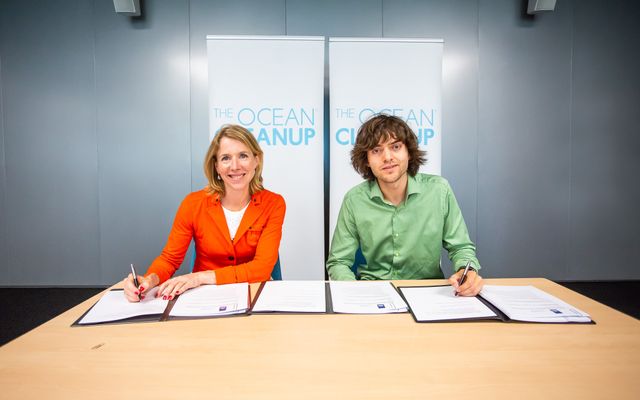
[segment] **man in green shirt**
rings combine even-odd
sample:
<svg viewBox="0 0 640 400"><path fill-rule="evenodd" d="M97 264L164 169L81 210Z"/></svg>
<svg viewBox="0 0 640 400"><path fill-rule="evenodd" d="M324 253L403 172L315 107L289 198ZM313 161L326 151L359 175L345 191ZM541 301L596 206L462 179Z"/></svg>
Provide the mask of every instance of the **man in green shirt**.
<svg viewBox="0 0 640 400"><path fill-rule="evenodd" d="M359 248L367 263L358 266L357 273L362 280L431 279L444 277L440 267L441 246L448 251L455 273L448 279L458 295L474 296L481 290L483 283L477 272L480 267L460 209L448 182L443 177L418 173L419 167L426 161L425 153L419 149L416 135L402 119L387 115L377 115L364 123L359 130L351 156L352 166L367 180L353 188L345 195L338 218L327 263L327 269L331 280L355 280L356 276L352 270L356 252ZM470 268L463 285L458 283L467 264Z"/></svg>

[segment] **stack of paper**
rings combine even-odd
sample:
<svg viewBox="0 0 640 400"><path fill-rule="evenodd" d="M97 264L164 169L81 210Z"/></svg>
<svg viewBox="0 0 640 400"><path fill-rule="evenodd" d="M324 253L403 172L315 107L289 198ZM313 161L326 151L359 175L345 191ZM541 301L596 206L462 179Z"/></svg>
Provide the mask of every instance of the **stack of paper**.
<svg viewBox="0 0 640 400"><path fill-rule="evenodd" d="M452 286L417 286L415 287L400 287L399 289L409 305L416 321L422 322L435 321L453 321L469 319L497 319L498 315L476 297L455 296Z"/></svg>
<svg viewBox="0 0 640 400"><path fill-rule="evenodd" d="M123 290L112 290L107 292L103 296L78 322L78 324L92 324L129 319L133 317L148 316L157 316L158 319L163 313L169 301L155 297L158 289L155 288L148 292L145 298L139 302L130 302L125 298Z"/></svg>
<svg viewBox="0 0 640 400"><path fill-rule="evenodd" d="M234 283L236 284L216 285L203 285L187 291L179 296L169 314L172 317L199 317L220 316L224 315L246 313L249 307L249 288L247 283Z"/></svg>
<svg viewBox="0 0 640 400"><path fill-rule="evenodd" d="M408 309L407 305L390 282L378 281L334 281L330 282L333 311L337 313L351 313L374 314L406 312Z"/></svg>
<svg viewBox="0 0 640 400"><path fill-rule="evenodd" d="M258 297L252 309L252 312L286 312L309 313L323 313L327 312L327 308L325 296L325 281L267 281L261 289Z"/></svg>
<svg viewBox="0 0 640 400"><path fill-rule="evenodd" d="M497 307L512 320L532 322L560 323L569 322L591 322L590 316L586 313L541 290L531 286L505 286L485 285L480 295Z"/></svg>

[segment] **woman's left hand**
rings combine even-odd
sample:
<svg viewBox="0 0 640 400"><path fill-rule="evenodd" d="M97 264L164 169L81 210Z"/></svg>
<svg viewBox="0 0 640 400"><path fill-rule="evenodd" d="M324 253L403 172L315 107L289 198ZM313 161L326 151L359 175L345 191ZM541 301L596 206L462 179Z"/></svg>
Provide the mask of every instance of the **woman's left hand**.
<svg viewBox="0 0 640 400"><path fill-rule="evenodd" d="M185 291L199 286L203 284L215 284L215 274L211 271L207 271L203 272L199 272L187 274L172 278L160 285L157 293L157 297L161 297L166 300L171 300L177 295L184 293Z"/></svg>

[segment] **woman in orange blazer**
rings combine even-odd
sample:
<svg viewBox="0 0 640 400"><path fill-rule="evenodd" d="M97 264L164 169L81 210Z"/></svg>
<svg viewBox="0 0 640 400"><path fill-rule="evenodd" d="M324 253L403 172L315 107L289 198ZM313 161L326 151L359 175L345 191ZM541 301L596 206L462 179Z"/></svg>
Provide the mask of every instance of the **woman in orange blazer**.
<svg viewBox="0 0 640 400"><path fill-rule="evenodd" d="M167 242L160 256L155 259L144 276L139 277L139 287L135 286L131 273L124 281L125 295L129 301L135 302L142 298L154 287L160 285L157 295L169 300L189 289L205 284L223 284L241 282L258 282L268 280L277 259L286 207L282 196L264 189L262 183L263 153L253 135L242 126L228 125L222 128L214 138L205 157L204 170L208 183L206 189L187 195L180 206ZM196 257L193 273L171 278L182 262L192 238L195 242Z"/></svg>

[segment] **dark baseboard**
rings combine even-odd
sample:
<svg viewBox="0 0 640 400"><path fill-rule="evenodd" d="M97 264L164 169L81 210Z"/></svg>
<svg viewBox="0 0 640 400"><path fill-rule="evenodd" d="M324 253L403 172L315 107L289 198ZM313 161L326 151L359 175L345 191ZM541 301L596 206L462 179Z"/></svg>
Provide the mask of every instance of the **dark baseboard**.
<svg viewBox="0 0 640 400"><path fill-rule="evenodd" d="M0 312L0 346L36 327L102 291L105 288L0 288L0 302L3 306Z"/></svg>
<svg viewBox="0 0 640 400"><path fill-rule="evenodd" d="M626 314L640 320L640 299L638 296L640 289L640 281L636 280L630 281L557 281L557 283Z"/></svg>

